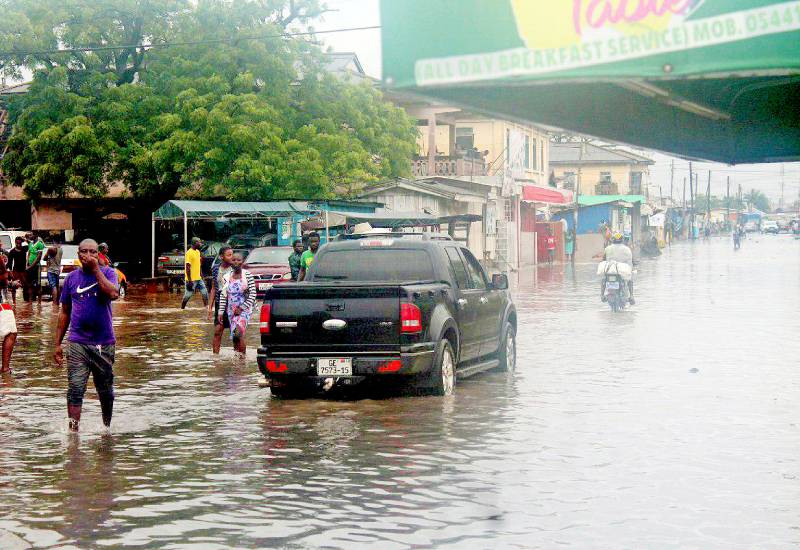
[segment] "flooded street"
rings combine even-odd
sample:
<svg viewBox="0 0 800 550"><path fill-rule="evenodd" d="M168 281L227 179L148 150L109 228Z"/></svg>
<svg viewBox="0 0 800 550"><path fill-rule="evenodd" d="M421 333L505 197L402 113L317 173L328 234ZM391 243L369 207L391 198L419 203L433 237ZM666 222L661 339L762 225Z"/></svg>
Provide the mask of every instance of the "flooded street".
<svg viewBox="0 0 800 550"><path fill-rule="evenodd" d="M615 315L601 302L593 265L543 267L520 274L515 294L519 317L519 362L514 376L491 372L458 383L455 398L403 397L349 401L280 401L256 384L257 323L251 326L247 361L235 358L226 334L224 354L216 358L208 351L212 329L198 298L183 312L178 309L180 295L133 295L113 306L118 340L116 372L117 401L111 434L103 432L95 390L90 382L80 436L66 432L66 375L50 360L56 317L50 304L18 306L19 338L11 375L0 379L0 527L41 548L228 548L275 547L298 548L552 548L557 546L635 548L797 548L800 538L800 241L782 236L749 236L738 252L727 238L675 245L659 258L638 264L635 308Z"/></svg>

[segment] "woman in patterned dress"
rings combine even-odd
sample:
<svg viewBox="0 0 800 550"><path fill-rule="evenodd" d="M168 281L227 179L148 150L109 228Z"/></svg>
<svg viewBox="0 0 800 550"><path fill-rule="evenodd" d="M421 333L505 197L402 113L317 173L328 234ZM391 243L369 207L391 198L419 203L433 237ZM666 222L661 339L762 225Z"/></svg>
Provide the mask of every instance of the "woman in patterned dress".
<svg viewBox="0 0 800 550"><path fill-rule="evenodd" d="M242 255L237 253L231 259L231 271L223 277L224 285L222 289L219 312L220 322L226 311L230 324L230 332L235 350L241 353L246 353L246 329L255 307L256 299L256 289L254 277L250 272L242 268L243 260Z"/></svg>

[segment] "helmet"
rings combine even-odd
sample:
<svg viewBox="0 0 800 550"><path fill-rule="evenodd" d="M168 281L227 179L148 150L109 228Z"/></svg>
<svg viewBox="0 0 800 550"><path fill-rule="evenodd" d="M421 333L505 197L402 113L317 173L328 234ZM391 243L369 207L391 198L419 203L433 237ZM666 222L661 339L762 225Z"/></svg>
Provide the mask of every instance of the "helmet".
<svg viewBox="0 0 800 550"><path fill-rule="evenodd" d="M615 232L612 236L612 241L615 243L622 243L623 239L623 235L619 232Z"/></svg>

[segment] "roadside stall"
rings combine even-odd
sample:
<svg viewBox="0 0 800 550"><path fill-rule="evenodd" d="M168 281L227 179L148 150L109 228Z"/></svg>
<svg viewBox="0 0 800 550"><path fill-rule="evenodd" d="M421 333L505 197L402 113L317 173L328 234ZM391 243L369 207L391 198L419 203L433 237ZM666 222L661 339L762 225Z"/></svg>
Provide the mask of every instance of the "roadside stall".
<svg viewBox="0 0 800 550"><path fill-rule="evenodd" d="M309 209L309 203L303 201L247 202L205 201L183 200L169 200L152 214L151 241L151 278L156 279L156 232L157 224L161 222L174 221L182 223L183 251L188 249L190 221L205 221L209 222L226 221L270 221L277 224L280 219L300 214L307 216L317 215L318 211Z"/></svg>

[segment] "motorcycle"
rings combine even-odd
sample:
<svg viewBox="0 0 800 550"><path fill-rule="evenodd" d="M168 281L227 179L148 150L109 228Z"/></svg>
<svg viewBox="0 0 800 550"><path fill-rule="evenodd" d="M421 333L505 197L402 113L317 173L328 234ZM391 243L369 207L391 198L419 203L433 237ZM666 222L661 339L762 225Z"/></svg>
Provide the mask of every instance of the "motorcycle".
<svg viewBox="0 0 800 550"><path fill-rule="evenodd" d="M628 299L626 288L627 288L627 282L623 280L620 275L609 273L605 275L604 286L604 292L606 300L613 312L621 311L625 309Z"/></svg>
<svg viewBox="0 0 800 550"><path fill-rule="evenodd" d="M609 305L612 311L616 312L624 310L629 300L628 287L628 281L632 276L632 268L628 264L611 261L602 261L598 267L597 274L603 277L602 288L602 294L604 299Z"/></svg>

